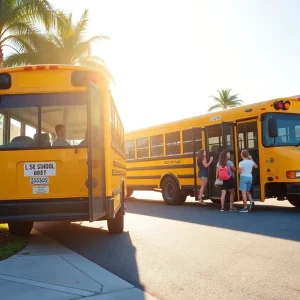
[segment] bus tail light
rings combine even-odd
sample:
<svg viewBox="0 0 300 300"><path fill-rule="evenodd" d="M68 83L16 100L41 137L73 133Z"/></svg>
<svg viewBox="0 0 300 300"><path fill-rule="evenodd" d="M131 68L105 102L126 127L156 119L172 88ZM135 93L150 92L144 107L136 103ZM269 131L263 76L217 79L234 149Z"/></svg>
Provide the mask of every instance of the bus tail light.
<svg viewBox="0 0 300 300"><path fill-rule="evenodd" d="M300 171L287 171L286 174L287 179L297 179L299 178L300 180Z"/></svg>
<svg viewBox="0 0 300 300"><path fill-rule="evenodd" d="M4 74L0 74L0 90L2 90L9 89L11 86L11 78L10 74L6 73L2 73Z"/></svg>
<svg viewBox="0 0 300 300"><path fill-rule="evenodd" d="M276 101L274 104L275 111L276 110L288 110L290 107L290 102L288 101L282 102L284 101Z"/></svg>

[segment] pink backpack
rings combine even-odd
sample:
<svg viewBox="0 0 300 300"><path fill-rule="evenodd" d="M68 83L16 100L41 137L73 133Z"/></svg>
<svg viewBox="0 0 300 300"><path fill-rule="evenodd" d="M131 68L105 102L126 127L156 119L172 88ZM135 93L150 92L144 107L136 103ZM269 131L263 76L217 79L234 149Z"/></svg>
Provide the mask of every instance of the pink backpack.
<svg viewBox="0 0 300 300"><path fill-rule="evenodd" d="M227 164L225 167L219 166L219 179L222 180L229 180L230 178L229 170Z"/></svg>

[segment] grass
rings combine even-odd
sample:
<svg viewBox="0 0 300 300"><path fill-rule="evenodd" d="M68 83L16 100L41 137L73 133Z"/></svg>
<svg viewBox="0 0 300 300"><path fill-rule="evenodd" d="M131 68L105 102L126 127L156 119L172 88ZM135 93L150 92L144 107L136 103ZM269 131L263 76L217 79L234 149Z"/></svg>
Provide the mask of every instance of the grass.
<svg viewBox="0 0 300 300"><path fill-rule="evenodd" d="M21 237L10 234L8 228L6 224L0 224L0 261L5 259L17 253L23 249L27 244L28 241L28 237Z"/></svg>

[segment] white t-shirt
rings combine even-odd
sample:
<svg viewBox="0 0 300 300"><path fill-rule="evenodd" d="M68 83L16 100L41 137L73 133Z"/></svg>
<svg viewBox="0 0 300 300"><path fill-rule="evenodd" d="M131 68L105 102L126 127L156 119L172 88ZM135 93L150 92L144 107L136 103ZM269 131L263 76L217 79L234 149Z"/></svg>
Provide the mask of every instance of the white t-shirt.
<svg viewBox="0 0 300 300"><path fill-rule="evenodd" d="M244 159L246 160L242 160L239 164L239 168L242 168L243 172L242 170L241 176L250 177L252 177L252 170L254 163L252 160Z"/></svg>

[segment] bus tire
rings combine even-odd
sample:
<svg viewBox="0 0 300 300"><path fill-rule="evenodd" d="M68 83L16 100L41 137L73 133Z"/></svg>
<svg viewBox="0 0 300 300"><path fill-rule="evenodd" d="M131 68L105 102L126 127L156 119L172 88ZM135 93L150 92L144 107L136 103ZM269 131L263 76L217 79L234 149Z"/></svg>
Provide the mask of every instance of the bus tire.
<svg viewBox="0 0 300 300"><path fill-rule="evenodd" d="M19 236L29 236L30 233L33 227L33 222L11 222L9 223L8 224L9 232L12 234Z"/></svg>
<svg viewBox="0 0 300 300"><path fill-rule="evenodd" d="M131 197L134 191L135 190L129 189L127 189L126 198L127 198Z"/></svg>
<svg viewBox="0 0 300 300"><path fill-rule="evenodd" d="M162 194L164 201L167 205L182 205L184 202L185 201L184 197L182 197L181 191L178 184L175 179L171 177L168 177L163 181L162 186Z"/></svg>
<svg viewBox="0 0 300 300"><path fill-rule="evenodd" d="M116 216L112 219L108 219L107 222L108 229L109 233L122 233L124 230L124 212L123 203L115 215Z"/></svg>
<svg viewBox="0 0 300 300"><path fill-rule="evenodd" d="M300 197L294 196L288 196L288 200L290 203L291 204L296 207L299 208L300 208Z"/></svg>
<svg viewBox="0 0 300 300"><path fill-rule="evenodd" d="M121 204L118 210L113 219L108 219L107 222L108 229L109 233L122 233L124 230L124 217L125 213L124 198L125 192L124 183L123 179L121 179L120 186L121 191L120 196Z"/></svg>

